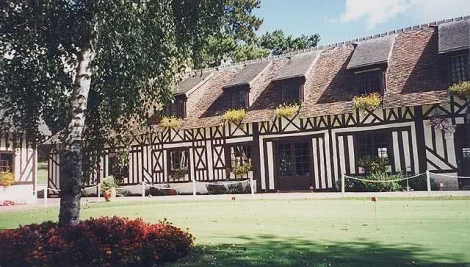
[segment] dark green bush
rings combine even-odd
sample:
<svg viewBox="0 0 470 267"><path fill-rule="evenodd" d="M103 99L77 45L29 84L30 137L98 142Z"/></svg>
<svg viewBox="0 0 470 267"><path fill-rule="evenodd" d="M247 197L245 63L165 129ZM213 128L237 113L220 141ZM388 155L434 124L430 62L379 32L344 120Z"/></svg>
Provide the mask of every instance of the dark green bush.
<svg viewBox="0 0 470 267"><path fill-rule="evenodd" d="M365 179L370 180L377 181L381 181L379 182L367 182L365 181L363 182L367 191L372 192L392 192L399 191L403 189L403 187L401 186L399 181L389 181L392 180L401 179L404 177L400 174L377 173L373 173L371 174L366 176Z"/></svg>
<svg viewBox="0 0 470 267"><path fill-rule="evenodd" d="M387 165L389 165L388 159L379 157L375 157L365 156L367 157L360 158L357 162L358 167L362 167L363 168L365 173L367 174L374 173L386 173L387 169Z"/></svg>
<svg viewBox="0 0 470 267"><path fill-rule="evenodd" d="M427 189L427 183L426 174L425 176L424 174L420 176L415 178L409 179L407 184L406 180L400 182L400 184L405 190L407 186L408 185L412 190L417 191L426 191ZM430 181L432 190L438 190L439 188L438 184L431 177Z"/></svg>
<svg viewBox="0 0 470 267"><path fill-rule="evenodd" d="M206 186L208 193L208 194L212 195L221 194L227 194L228 190L224 185L217 185L209 184Z"/></svg>

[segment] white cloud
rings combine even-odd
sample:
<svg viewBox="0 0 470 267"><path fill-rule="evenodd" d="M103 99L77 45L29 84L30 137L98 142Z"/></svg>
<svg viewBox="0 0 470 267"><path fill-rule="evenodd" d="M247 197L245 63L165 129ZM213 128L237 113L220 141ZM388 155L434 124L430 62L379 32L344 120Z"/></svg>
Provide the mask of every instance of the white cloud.
<svg viewBox="0 0 470 267"><path fill-rule="evenodd" d="M417 23L449 18L464 15L470 13L470 0L366 0L346 0L345 12L341 14L340 21L345 22L355 21L364 19L368 28L373 28L377 25L384 23L400 15L405 15Z"/></svg>

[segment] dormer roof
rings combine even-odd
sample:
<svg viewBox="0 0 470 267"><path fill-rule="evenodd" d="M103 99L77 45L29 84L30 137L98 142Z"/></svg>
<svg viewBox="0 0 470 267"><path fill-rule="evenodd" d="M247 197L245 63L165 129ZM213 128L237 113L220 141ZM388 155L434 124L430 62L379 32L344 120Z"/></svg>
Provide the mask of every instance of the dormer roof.
<svg viewBox="0 0 470 267"><path fill-rule="evenodd" d="M228 88L241 86L244 85L251 85L256 79L258 77L271 65L271 61L263 61L256 63L247 65L239 72L235 75L235 76L229 83L224 86L224 89Z"/></svg>
<svg viewBox="0 0 470 267"><path fill-rule="evenodd" d="M384 64L388 63L395 39L397 35L391 35L378 38L367 40L357 43L355 49L347 67L347 69L352 69L374 65L380 64Z"/></svg>
<svg viewBox="0 0 470 267"><path fill-rule="evenodd" d="M309 53L298 54L292 57L289 61L273 79L273 81L283 80L288 79L300 77L305 77L309 71L313 68L321 54L321 51L307 52Z"/></svg>
<svg viewBox="0 0 470 267"><path fill-rule="evenodd" d="M197 89L199 87L209 79L210 79L210 76L211 72L207 72L205 73L197 73L189 76L185 78L179 83L178 84L174 92L172 93L176 96L179 95L183 95L189 93L193 90Z"/></svg>
<svg viewBox="0 0 470 267"><path fill-rule="evenodd" d="M470 20L465 19L463 20L455 21L441 24L438 26L439 40L439 53L444 53L456 51L466 49L470 49Z"/></svg>

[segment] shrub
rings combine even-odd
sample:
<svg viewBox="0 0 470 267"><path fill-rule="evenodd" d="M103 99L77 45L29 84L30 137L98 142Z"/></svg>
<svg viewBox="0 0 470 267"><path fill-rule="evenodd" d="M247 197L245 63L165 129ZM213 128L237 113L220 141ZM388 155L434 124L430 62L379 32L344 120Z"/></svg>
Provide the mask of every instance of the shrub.
<svg viewBox="0 0 470 267"><path fill-rule="evenodd" d="M177 169L171 170L168 175L175 179L179 179L184 178L187 173L188 175L188 169L186 168L180 168L182 169Z"/></svg>
<svg viewBox="0 0 470 267"><path fill-rule="evenodd" d="M381 182L369 182L363 181L366 191L373 192L392 192L399 191L403 189L403 187L401 186L399 181L389 181L392 180L401 179L404 177L400 174L377 173L372 173L364 178L368 180L379 181Z"/></svg>
<svg viewBox="0 0 470 267"><path fill-rule="evenodd" d="M296 115L299 109L299 105L297 104L283 104L281 105L280 105L276 108L275 113L276 117L286 117L290 118Z"/></svg>
<svg viewBox="0 0 470 267"><path fill-rule="evenodd" d="M378 93L370 93L372 94L358 96L354 97L353 102L353 104L354 108L363 111L369 110L370 111L375 110L382 102L382 96Z"/></svg>
<svg viewBox="0 0 470 267"><path fill-rule="evenodd" d="M345 191L348 192L366 192L367 190L363 182L357 180L349 179L346 178L345 183ZM336 184L339 191L341 190L341 179L339 179Z"/></svg>
<svg viewBox="0 0 470 267"><path fill-rule="evenodd" d="M238 184L232 184L228 186L227 194L246 194L251 193L251 188L250 184L244 186L240 183L236 183Z"/></svg>
<svg viewBox="0 0 470 267"><path fill-rule="evenodd" d="M176 130L180 128L182 124L182 120L178 118L174 117L163 117L160 123L161 127L166 128L170 128Z"/></svg>
<svg viewBox="0 0 470 267"><path fill-rule="evenodd" d="M2 186L6 187L10 186L15 182L15 178L14 174L9 171L5 172L0 172L0 186Z"/></svg>
<svg viewBox="0 0 470 267"><path fill-rule="evenodd" d="M153 187L149 187L149 188L145 190L145 195L158 196L175 195L177 194L176 190L172 189L164 189Z"/></svg>
<svg viewBox="0 0 470 267"><path fill-rule="evenodd" d="M358 167L362 167L364 170L366 174L373 173L385 173L387 169L387 165L389 164L388 159L379 157L375 157L365 156L367 157L360 158L357 162Z"/></svg>
<svg viewBox="0 0 470 267"><path fill-rule="evenodd" d="M206 186L208 193L208 194L212 195L221 194L227 194L228 190L224 185L217 185L209 184Z"/></svg>
<svg viewBox="0 0 470 267"><path fill-rule="evenodd" d="M85 220L76 225L59 228L57 223L47 222L25 226L12 230L7 230L0 233L0 266L150 266L176 260L186 255L193 246L194 240L192 235L172 225L165 220L155 224L149 224L140 219L131 220L126 218L112 217L104 217L102 218Z"/></svg>
<svg viewBox="0 0 470 267"><path fill-rule="evenodd" d="M246 116L246 111L243 109L235 109L226 111L223 116L223 120L227 122L240 123Z"/></svg>
<svg viewBox="0 0 470 267"><path fill-rule="evenodd" d="M5 200L2 202L0 202L0 206L10 206L17 205L19 204L11 200Z"/></svg>
<svg viewBox="0 0 470 267"><path fill-rule="evenodd" d="M470 82L466 81L452 85L447 89L453 94L459 96L463 98L470 99Z"/></svg>

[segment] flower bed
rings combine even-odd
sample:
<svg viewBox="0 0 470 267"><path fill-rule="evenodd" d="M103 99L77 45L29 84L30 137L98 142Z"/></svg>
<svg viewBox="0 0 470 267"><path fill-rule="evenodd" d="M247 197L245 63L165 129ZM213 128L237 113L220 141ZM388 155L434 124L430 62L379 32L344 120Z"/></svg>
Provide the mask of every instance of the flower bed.
<svg viewBox="0 0 470 267"><path fill-rule="evenodd" d="M25 226L12 230L7 230L0 233L0 266L152 266L166 262L173 261L185 256L193 246L194 240L192 235L172 225L165 220L156 224L149 224L140 219L132 220L126 218L112 217L83 220L77 225L60 228L53 222L47 222Z"/></svg>

